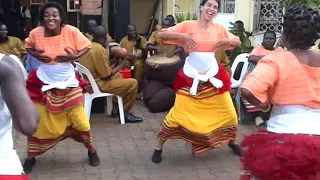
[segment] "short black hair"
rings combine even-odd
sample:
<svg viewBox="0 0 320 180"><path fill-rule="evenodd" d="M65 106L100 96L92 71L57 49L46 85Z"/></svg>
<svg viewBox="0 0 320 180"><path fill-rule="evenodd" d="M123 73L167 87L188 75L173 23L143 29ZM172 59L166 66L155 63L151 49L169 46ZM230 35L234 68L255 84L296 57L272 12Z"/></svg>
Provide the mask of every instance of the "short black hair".
<svg viewBox="0 0 320 180"><path fill-rule="evenodd" d="M129 29L129 27L134 27L136 30L136 25L131 23L129 25L128 23L127 29Z"/></svg>
<svg viewBox="0 0 320 180"><path fill-rule="evenodd" d="M209 0L202 0L200 4L200 6L204 6L207 2ZM218 4L218 8L220 8L220 0L215 0Z"/></svg>
<svg viewBox="0 0 320 180"><path fill-rule="evenodd" d="M2 26L6 26L7 28L7 25L3 23L0 22L0 28Z"/></svg>
<svg viewBox="0 0 320 180"><path fill-rule="evenodd" d="M49 8L55 8L59 11L59 15L61 19L61 25L63 25L67 23L67 17L65 13L65 11L61 5L62 4L60 4L56 2L48 2L44 4L43 4L40 9L39 13L40 17L39 16L41 24L43 23L44 19L45 10Z"/></svg>
<svg viewBox="0 0 320 180"><path fill-rule="evenodd" d="M316 40L319 39L320 25L320 15L318 10L312 8L307 5L303 4L304 5L297 5L290 8L288 10L284 17L283 28L283 32L290 44L290 49L308 49L315 44Z"/></svg>
<svg viewBox="0 0 320 180"><path fill-rule="evenodd" d="M276 39L276 35L275 31L269 30L269 29L264 33L264 37L266 34L272 34Z"/></svg>

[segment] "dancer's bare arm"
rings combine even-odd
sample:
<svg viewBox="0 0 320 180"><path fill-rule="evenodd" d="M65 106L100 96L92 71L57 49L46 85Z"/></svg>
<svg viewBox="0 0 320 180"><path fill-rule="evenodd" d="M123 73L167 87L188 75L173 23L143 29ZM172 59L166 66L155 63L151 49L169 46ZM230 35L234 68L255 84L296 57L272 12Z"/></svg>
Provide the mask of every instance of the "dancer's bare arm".
<svg viewBox="0 0 320 180"><path fill-rule="evenodd" d="M0 82L1 90L3 97L12 116L13 122L18 131L21 131L24 135L29 136L33 135L36 130L39 119L39 114L35 106L31 100L28 94L25 86L25 82L20 66L9 57L5 56L0 62Z"/></svg>

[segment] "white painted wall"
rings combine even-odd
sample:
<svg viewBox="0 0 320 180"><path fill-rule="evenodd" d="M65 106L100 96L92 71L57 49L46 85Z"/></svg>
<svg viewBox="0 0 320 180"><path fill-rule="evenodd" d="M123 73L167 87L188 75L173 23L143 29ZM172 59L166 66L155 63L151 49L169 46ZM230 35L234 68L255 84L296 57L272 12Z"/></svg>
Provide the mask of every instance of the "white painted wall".
<svg viewBox="0 0 320 180"><path fill-rule="evenodd" d="M235 16L234 14L220 13L219 13L216 18L213 19L213 22L223 25L227 30L231 25L230 24L230 22L234 23L235 21Z"/></svg>

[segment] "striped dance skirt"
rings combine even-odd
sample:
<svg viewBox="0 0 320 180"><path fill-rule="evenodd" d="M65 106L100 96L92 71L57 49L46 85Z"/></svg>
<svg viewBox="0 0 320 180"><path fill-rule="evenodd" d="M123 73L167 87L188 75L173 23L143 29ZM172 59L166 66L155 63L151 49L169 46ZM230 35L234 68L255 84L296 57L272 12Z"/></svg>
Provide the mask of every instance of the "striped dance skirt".
<svg viewBox="0 0 320 180"><path fill-rule="evenodd" d="M240 180L249 180L253 179L260 180L320 180L320 136L307 135L301 134L281 134L269 132L266 130L260 130L245 138L241 145L242 147L246 148L246 151L241 159L243 171Z"/></svg>
<svg viewBox="0 0 320 180"><path fill-rule="evenodd" d="M174 87L177 91L175 102L173 107L165 118L161 126L160 131L157 137L163 140L172 139L183 139L192 144L194 156L196 156L225 144L236 139L237 127L238 123L237 116L229 91L231 83L227 73L222 66L219 66L219 72L215 77L223 81L224 84L222 88L218 89L214 88L210 83L201 83L198 88L198 94L195 96L191 96L189 91L193 80L188 77L180 70L174 84Z"/></svg>
<svg viewBox="0 0 320 180"><path fill-rule="evenodd" d="M40 114L40 120L38 124L37 130L33 136L28 138L28 156L32 157L40 155L52 148L59 142L70 137L79 142L82 142L88 149L93 150L93 148L89 121L83 106L83 94L86 90L87 83L77 75L77 77L80 83L80 87L76 88L69 88L62 90L54 89L44 92L40 91L44 84L37 78L36 71L30 71L26 86L29 94Z"/></svg>

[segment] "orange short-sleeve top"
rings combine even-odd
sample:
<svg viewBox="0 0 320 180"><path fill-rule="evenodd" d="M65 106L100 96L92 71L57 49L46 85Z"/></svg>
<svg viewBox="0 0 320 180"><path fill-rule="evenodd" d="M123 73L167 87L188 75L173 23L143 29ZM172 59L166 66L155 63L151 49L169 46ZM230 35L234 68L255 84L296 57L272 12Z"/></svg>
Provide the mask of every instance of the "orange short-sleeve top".
<svg viewBox="0 0 320 180"><path fill-rule="evenodd" d="M264 103L269 100L272 104L279 105L302 105L313 108L320 108L320 67L312 67L300 63L293 53L286 51L277 53L273 53L262 58L258 63L255 69L248 75L247 75L245 80L240 87L246 89L250 92L260 101Z"/></svg>
<svg viewBox="0 0 320 180"><path fill-rule="evenodd" d="M273 50L268 50L266 49L262 46L258 46L254 48L250 54L250 55L259 56L265 56L271 53L276 53L284 51L284 49L279 47L278 47Z"/></svg>
<svg viewBox="0 0 320 180"><path fill-rule="evenodd" d="M185 33L190 35L191 37L197 44L196 48L192 49L190 49L183 44L185 43L180 40L162 40L167 44L171 44L180 45L184 47L185 51L189 53L194 51L199 52L213 52L217 51L213 48L220 40L227 39L239 39L238 37L227 31L228 30L221 25L216 23L210 23L210 26L206 29L200 28L199 24L197 20L192 20L194 21L184 21L174 26L169 28L161 29L160 32L168 32ZM226 51L234 48L230 46L231 47L226 47Z"/></svg>
<svg viewBox="0 0 320 180"><path fill-rule="evenodd" d="M53 60L48 64L57 64L54 61L55 58L60 55L66 55L67 53L65 49L67 49L72 52L76 53L86 48L91 48L91 43L77 28L70 25L64 25L61 30L61 34L56 36L50 37L45 37L44 34L44 27L38 27L32 30L30 33L29 37L25 40L25 44L26 48L31 48L37 50L44 51L43 55L45 55L49 57Z"/></svg>

